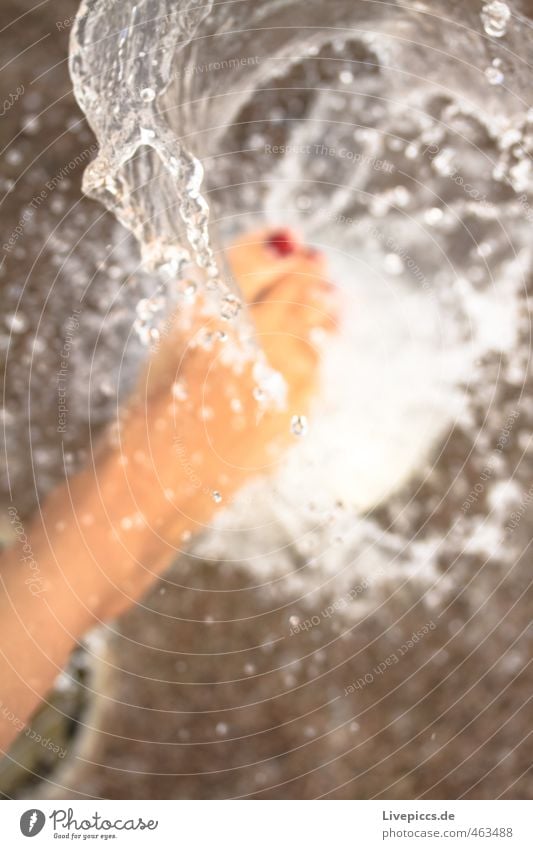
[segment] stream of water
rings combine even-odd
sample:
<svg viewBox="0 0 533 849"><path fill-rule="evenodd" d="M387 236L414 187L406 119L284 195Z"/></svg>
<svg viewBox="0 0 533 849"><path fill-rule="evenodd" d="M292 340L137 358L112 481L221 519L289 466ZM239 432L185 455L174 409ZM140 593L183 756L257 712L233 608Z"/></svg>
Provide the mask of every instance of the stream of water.
<svg viewBox="0 0 533 849"><path fill-rule="evenodd" d="M506 560L505 521L524 493L504 449L511 441L527 449L533 409L520 398L529 363L528 277L531 263L532 113L528 107L528 42L532 28L523 4L438 2L291 2L279 0L197 5L154 0L133 7L110 0L82 2L71 44L71 71L77 96L100 143L100 154L85 172L84 189L105 203L138 238L144 263L160 282L149 310L144 299L135 325L142 338L151 338L170 298L193 276L225 304L239 295L216 255L237 232L264 223L290 225L328 256L332 277L348 296L342 329L325 356L323 389L310 430L275 483L254 485L221 520L215 546L230 557L238 536L239 555L249 532L257 549L258 523L267 531L258 559L267 571L289 568L277 555L276 526L312 559L329 551L320 561L327 574L343 572L353 550L369 572L369 551L379 564L410 563L410 570L433 581L432 565L468 547Z"/></svg>

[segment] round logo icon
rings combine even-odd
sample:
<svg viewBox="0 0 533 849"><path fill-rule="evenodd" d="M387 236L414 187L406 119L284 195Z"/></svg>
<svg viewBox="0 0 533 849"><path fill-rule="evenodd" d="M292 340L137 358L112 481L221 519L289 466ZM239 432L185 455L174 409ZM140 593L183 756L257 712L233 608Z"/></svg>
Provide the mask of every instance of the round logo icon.
<svg viewBox="0 0 533 849"><path fill-rule="evenodd" d="M30 809L23 813L20 819L20 829L23 835L27 837L33 837L40 833L44 826L46 819L45 815L41 810L35 809Z"/></svg>

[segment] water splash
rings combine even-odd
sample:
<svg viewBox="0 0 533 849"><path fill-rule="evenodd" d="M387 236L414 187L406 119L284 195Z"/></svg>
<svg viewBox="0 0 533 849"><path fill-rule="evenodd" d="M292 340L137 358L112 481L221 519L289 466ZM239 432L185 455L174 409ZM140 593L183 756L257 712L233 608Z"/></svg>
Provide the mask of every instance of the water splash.
<svg viewBox="0 0 533 849"><path fill-rule="evenodd" d="M145 268L160 276L163 291L178 285L191 261L203 272L205 285L223 297L223 315L234 318L239 310L233 306L230 316L228 303L239 303L231 282L218 268L208 234L208 206L200 191L203 175L202 164L180 141L166 123L159 101L174 79L175 64L181 51L189 47L199 26L211 12L211 3L200 6L188 0L179 4L151 1L131 7L116 3L96 3L86 0L79 9L71 38L70 69L76 96L99 142L99 154L85 171L83 186L85 192L105 204L138 239ZM139 316L135 329L147 344L157 336L155 317Z"/></svg>
<svg viewBox="0 0 533 849"><path fill-rule="evenodd" d="M209 290L232 319L241 301L219 259L220 247L238 231L262 222L296 225L309 241L327 252L334 277L350 296L339 340L326 354L324 395L306 438L298 441L273 491L262 483L248 513L245 499L238 507L238 545L265 568L292 574L297 557L305 556L321 573L352 584L359 568L383 576L424 573L429 581L469 545L469 552L488 552L502 569L509 563L514 545L500 546L507 519L500 492L519 502L528 467L522 464L515 480L516 451L526 451L533 410L520 396L529 368L529 312L527 294L531 257L533 115L528 110L529 72L519 57L527 55L529 31L504 3L458 4L414 2L381 6L361 2L305 3L306 27L283 26L300 6L296 2L198 5L153 0L137 7L101 0L83 2L72 35L71 68L76 94L99 140L100 152L85 174L85 190L102 201L138 238L145 267L154 271L138 305L123 302L124 321L132 318L149 344L163 314L168 293L193 299L199 289ZM257 544L257 516L262 514L295 542L286 558L269 555L269 545ZM284 386L263 365L257 369L259 396L282 398ZM100 424L113 414L116 400L107 388L93 412ZM218 520L227 530L227 554L231 559L236 543L231 510ZM72 409L86 409L84 381L78 379ZM45 438L34 442L41 465L50 463ZM110 277L128 264L123 254L109 263ZM92 375L103 388L109 376L103 366ZM7 409L4 418L14 432L17 416ZM61 262L66 245L50 241ZM72 365L84 375L85 352ZM210 233L207 196L217 227ZM14 320L9 345L21 337ZM253 30L258 35L248 43L241 33ZM83 425L73 412L71 428ZM355 567L344 568L357 552Z"/></svg>

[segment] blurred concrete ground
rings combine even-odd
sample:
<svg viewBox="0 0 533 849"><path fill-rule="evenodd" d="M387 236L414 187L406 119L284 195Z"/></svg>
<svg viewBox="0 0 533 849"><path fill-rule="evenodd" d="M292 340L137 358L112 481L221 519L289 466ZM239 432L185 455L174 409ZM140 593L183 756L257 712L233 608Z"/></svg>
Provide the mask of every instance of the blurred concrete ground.
<svg viewBox="0 0 533 849"><path fill-rule="evenodd" d="M451 589L440 610L431 609L415 582L398 592L392 584L383 586L382 604L367 618L331 616L308 631L290 635L289 616L310 617L336 598L320 595L297 603L288 586L260 588L248 564L201 563L184 557L151 593L144 606L89 642L96 659L73 698L59 700L44 724L67 748L66 758L52 762L40 747L13 754L1 788L8 797L223 798L245 795L281 798L308 798L326 794L340 798L459 798L531 798L533 787L531 760L531 568L527 556L506 576L474 557L455 566L456 586L470 585L461 597ZM36 501L33 473L40 494L63 476L53 383L65 322L90 280L76 363L82 363L103 310L106 272L118 288L121 270L105 262L106 245L118 226L96 204L80 197L81 166L41 203L37 214L1 267L4 317L12 314L21 294L39 318L40 357L30 352L35 326L20 327L7 350L6 404L24 424L12 430L8 450L15 459L15 502L30 513ZM2 230L10 233L44 183L94 143L71 95L66 60L68 23L77 6L68 0L39 4L3 0L1 101L24 85L24 93L3 117L0 171ZM371 674L421 627L434 619L438 625L383 675ZM72 468L82 458L90 426L81 424L70 447ZM34 409L40 410L34 432L26 412L29 386ZM464 446L457 442L446 449L449 466L462 456ZM370 673L372 683L349 690L352 684ZM75 366L71 379L74 406L77 376ZM69 246L77 246L65 265Z"/></svg>

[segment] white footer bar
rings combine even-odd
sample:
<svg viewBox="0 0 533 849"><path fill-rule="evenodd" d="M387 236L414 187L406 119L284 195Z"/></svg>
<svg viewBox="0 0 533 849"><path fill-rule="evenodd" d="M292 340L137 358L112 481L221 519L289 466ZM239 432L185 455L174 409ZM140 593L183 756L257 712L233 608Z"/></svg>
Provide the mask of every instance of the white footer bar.
<svg viewBox="0 0 533 849"><path fill-rule="evenodd" d="M530 849L533 845L533 803L528 801L239 801L128 800L124 801L98 801L46 802L4 801L0 810L2 825L0 844L8 849L20 846L45 847L69 844L125 847L186 847L190 849L294 849L329 849L337 844L343 848L368 849L375 847L457 847L505 847L509 849Z"/></svg>

